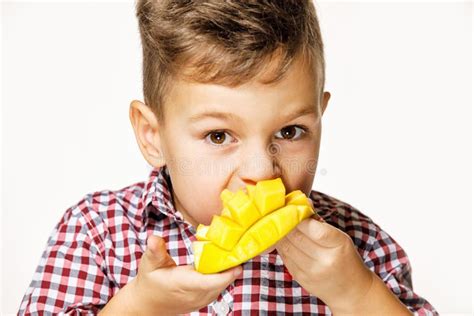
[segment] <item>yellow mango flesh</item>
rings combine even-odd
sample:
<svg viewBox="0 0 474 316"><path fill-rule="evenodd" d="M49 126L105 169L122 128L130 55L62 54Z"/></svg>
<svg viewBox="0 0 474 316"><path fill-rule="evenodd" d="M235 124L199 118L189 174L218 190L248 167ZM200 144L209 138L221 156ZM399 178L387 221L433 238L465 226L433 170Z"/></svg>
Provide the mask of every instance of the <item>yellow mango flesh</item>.
<svg viewBox="0 0 474 316"><path fill-rule="evenodd" d="M254 185L247 185L246 188L248 196L253 200L254 199L256 186Z"/></svg>
<svg viewBox="0 0 474 316"><path fill-rule="evenodd" d="M243 191L239 190L226 202L224 202L225 206L230 211L231 217L234 221L245 229L249 227L254 223L261 217L260 213L255 205L248 195L246 195Z"/></svg>
<svg viewBox="0 0 474 316"><path fill-rule="evenodd" d="M233 197L234 193L227 189L225 189L221 192L220 196L221 200L225 203Z"/></svg>
<svg viewBox="0 0 474 316"><path fill-rule="evenodd" d="M197 240L208 240L206 236L209 229L209 226L203 225L204 224L199 224L196 231L196 236Z"/></svg>
<svg viewBox="0 0 474 316"><path fill-rule="evenodd" d="M256 184L255 193L255 198L254 196L255 203L264 216L285 205L285 188L281 179L282 178L276 178L278 179L260 181Z"/></svg>
<svg viewBox="0 0 474 316"><path fill-rule="evenodd" d="M296 190L286 195L285 199L285 203L286 205L290 204L295 205L308 205L309 203L306 196L303 192L299 190Z"/></svg>
<svg viewBox="0 0 474 316"><path fill-rule="evenodd" d="M225 189L220 195L224 206L221 216L214 216L211 224L207 226L200 224L197 228L196 237L198 241L193 242L194 262L195 269L202 273L216 273L238 265L256 256L270 247L286 235L303 220L314 214L311 206L304 193L298 189L286 195L284 185L280 178L276 179L260 181L254 186L247 186L248 195L240 190L235 193Z"/></svg>
<svg viewBox="0 0 474 316"><path fill-rule="evenodd" d="M206 235L207 239L222 248L229 251L233 248L245 231L245 229L241 226L230 219L222 216L213 216L211 224Z"/></svg>

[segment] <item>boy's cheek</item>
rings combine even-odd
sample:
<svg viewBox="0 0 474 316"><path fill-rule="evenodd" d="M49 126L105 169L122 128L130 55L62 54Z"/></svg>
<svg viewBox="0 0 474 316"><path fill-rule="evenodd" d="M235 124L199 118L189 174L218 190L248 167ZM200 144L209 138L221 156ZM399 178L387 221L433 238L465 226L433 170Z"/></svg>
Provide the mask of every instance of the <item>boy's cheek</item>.
<svg viewBox="0 0 474 316"><path fill-rule="evenodd" d="M218 194L216 194L209 183L205 183L195 182L196 178L188 177L190 178L181 178L174 183L173 186L174 193L177 197L178 201L175 200L174 206L185 216L186 214L199 224L209 225L213 216L221 213L221 202Z"/></svg>

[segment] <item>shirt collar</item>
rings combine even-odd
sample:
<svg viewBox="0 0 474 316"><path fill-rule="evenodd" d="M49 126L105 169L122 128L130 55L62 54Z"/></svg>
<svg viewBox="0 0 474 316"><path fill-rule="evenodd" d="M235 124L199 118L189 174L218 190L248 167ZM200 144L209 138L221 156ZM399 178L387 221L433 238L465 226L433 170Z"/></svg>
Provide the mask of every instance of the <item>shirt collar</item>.
<svg viewBox="0 0 474 316"><path fill-rule="evenodd" d="M150 215L150 211L158 214L157 215L163 214L176 220L183 221L183 216L175 207L173 202L172 185L170 175L167 166L155 168L150 172L148 181L145 184L144 189L140 203L138 212L141 216L143 224L145 223Z"/></svg>

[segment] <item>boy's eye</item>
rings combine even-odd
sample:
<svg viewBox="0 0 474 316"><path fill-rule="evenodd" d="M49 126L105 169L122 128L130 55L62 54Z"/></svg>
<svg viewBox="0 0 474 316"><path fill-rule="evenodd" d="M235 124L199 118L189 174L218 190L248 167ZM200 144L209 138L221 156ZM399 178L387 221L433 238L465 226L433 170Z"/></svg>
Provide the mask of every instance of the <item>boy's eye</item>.
<svg viewBox="0 0 474 316"><path fill-rule="evenodd" d="M291 125L283 128L276 134L278 139L279 138L291 140L300 138L302 134L303 134L307 131L304 127L295 125Z"/></svg>
<svg viewBox="0 0 474 316"><path fill-rule="evenodd" d="M208 133L205 138L206 140L207 141L214 145L224 145L230 142L231 137L227 132L223 131L212 131Z"/></svg>

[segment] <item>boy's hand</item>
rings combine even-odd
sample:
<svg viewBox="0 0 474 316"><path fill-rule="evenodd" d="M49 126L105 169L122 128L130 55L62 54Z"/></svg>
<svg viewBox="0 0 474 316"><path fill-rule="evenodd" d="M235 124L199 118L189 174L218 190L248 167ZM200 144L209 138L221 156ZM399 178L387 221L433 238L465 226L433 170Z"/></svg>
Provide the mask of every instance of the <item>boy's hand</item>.
<svg viewBox="0 0 474 316"><path fill-rule="evenodd" d="M195 271L192 265L177 266L167 252L165 242L162 238L153 235L148 238L146 250L141 259L137 276L130 284L128 304L129 311L138 315L173 315L191 312L207 305L218 297L219 293L235 280L243 269L239 266L221 273L205 275Z"/></svg>
<svg viewBox="0 0 474 316"><path fill-rule="evenodd" d="M355 310L371 287L373 280L372 272L364 265L350 237L345 233L333 226L324 222L319 216L315 215L303 221L292 231L276 244L277 250L293 278L305 289L325 302L333 312L340 311L344 313Z"/></svg>

